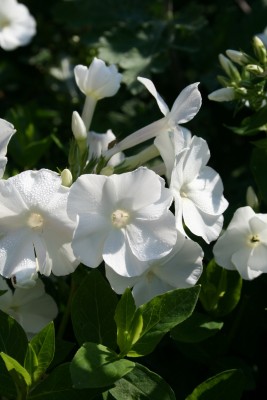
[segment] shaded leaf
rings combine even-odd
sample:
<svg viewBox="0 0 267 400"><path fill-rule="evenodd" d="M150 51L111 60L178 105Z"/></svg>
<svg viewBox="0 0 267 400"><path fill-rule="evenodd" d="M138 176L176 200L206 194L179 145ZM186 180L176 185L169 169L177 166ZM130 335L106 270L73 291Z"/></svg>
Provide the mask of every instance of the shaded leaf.
<svg viewBox="0 0 267 400"><path fill-rule="evenodd" d="M70 369L73 385L76 388L97 388L109 386L125 375L133 369L135 365L134 362L124 359L120 359L116 353L110 349L102 345L93 343L85 343L76 353L71 363Z"/></svg>
<svg viewBox="0 0 267 400"><path fill-rule="evenodd" d="M88 274L77 291L73 300L71 314L75 335L79 343L82 344L88 341L107 345L112 348L116 348L116 325L114 319L114 315L117 303L117 296L108 283L102 276L100 272L95 269Z"/></svg>

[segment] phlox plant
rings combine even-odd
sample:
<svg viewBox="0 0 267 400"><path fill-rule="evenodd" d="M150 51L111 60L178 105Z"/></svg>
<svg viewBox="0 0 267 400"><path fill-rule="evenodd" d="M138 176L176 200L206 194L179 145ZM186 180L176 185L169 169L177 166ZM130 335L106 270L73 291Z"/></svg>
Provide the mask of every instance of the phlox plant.
<svg viewBox="0 0 267 400"><path fill-rule="evenodd" d="M121 138L112 125L104 131L93 123L101 112L102 101L119 95L125 74L117 65L92 54L91 63L71 65L66 58L63 73L77 99L68 106L72 111L68 117L69 142L63 144L51 134L53 145L63 149L68 165L54 169L47 165L26 165L21 170L9 169L9 151L19 128L5 117L0 119L0 399L35 400L91 399L100 400L174 400L221 399L238 400L255 386L254 374L258 367L249 358L241 361L230 353L238 326L252 297L242 298L242 289L259 282L267 271L267 218L262 201L266 203L266 188L256 160L258 153L253 155L254 176L259 189L257 193L249 186L245 205L233 209L224 192L223 180L213 164L208 142L189 125L202 111L202 83L194 81L183 87L171 104L167 104L149 75L136 76L136 95L152 99L154 108L162 114L160 118L147 118L148 123ZM242 51L229 50L218 58L227 78L219 77L225 88L211 92L208 99L223 102L236 101L236 110L249 109L252 114L242 121L240 128L230 128L237 134L261 133L266 131L265 111L267 52L264 43L257 36L253 41L255 58ZM25 6L11 0L0 3L0 48L10 53L18 47L27 45L36 33L36 21ZM266 138L261 137L257 148L266 156ZM51 75L60 73L51 69ZM194 370L200 373L195 379Z"/></svg>

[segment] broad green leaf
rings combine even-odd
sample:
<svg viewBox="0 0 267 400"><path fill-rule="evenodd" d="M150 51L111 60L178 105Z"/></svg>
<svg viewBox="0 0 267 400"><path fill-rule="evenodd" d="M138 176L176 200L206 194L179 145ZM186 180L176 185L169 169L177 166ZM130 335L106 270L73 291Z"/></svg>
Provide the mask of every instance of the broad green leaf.
<svg viewBox="0 0 267 400"><path fill-rule="evenodd" d="M77 291L72 304L71 314L75 335L80 345L88 341L106 345L112 348L116 348L116 326L114 316L117 303L117 296L108 283L102 276L100 272L95 269L88 274Z"/></svg>
<svg viewBox="0 0 267 400"><path fill-rule="evenodd" d="M27 337L23 329L20 324L18 324L16 320L11 317L0 310L0 351L1 351L17 360L21 364L23 364L25 356L27 350L28 342Z"/></svg>
<svg viewBox="0 0 267 400"><path fill-rule="evenodd" d="M128 373L134 368L135 364L134 362L124 359L120 359L118 355L112 350L102 345L93 343L85 343L76 353L71 363L70 369L73 385L76 388L99 388L109 386Z"/></svg>
<svg viewBox="0 0 267 400"><path fill-rule="evenodd" d="M156 346L164 335L177 325L189 317L192 313L196 304L200 290L199 286L186 289L177 289L156 297L147 303L139 307L143 318L143 327L138 341L133 345L132 350L128 352L128 356L135 357L146 355L153 351Z"/></svg>
<svg viewBox="0 0 267 400"><path fill-rule="evenodd" d="M180 324L175 327L171 330L171 337L175 340L188 343L195 343L200 342L216 334L223 326L223 322L219 322L215 321L207 315L195 312L189 317L189 318Z"/></svg>
<svg viewBox="0 0 267 400"><path fill-rule="evenodd" d="M31 391L29 397L28 395L28 400L90 400L94 398L98 393L102 393L100 389L73 389L70 373L70 363L66 363L59 366L51 372L49 376L39 383L33 391Z"/></svg>
<svg viewBox="0 0 267 400"><path fill-rule="evenodd" d="M267 129L267 106L261 108L251 116L245 118L242 122L240 127L230 127L230 129L234 131L236 133L242 135L252 135L257 133L261 131L266 131Z"/></svg>
<svg viewBox="0 0 267 400"><path fill-rule="evenodd" d="M241 370L234 369L222 372L210 378L196 387L192 393L185 400L223 400L227 399L236 400L240 400L242 393L244 389L244 376Z"/></svg>
<svg viewBox="0 0 267 400"><path fill-rule="evenodd" d="M109 390L114 399L119 400L131 399L146 400L175 400L175 396L172 389L170 387L161 377L140 364L136 364L133 370L126 375L122 378L115 382L115 387Z"/></svg>
<svg viewBox="0 0 267 400"><path fill-rule="evenodd" d="M267 182L266 178L267 164L267 148L254 148L252 154L250 166L252 172L260 193L262 198L263 199L265 204L267 204Z"/></svg>
<svg viewBox="0 0 267 400"><path fill-rule="evenodd" d="M29 344L28 342L28 347L25 358L24 363L24 367L28 372L31 377L32 381L34 380L34 374L38 367L38 359L33 347L30 342Z"/></svg>
<svg viewBox="0 0 267 400"><path fill-rule="evenodd" d="M236 306L240 300L242 285L242 279L237 272L224 269L217 265L212 259L204 270L200 279L201 286L202 286L200 294L200 300L205 310L210 313L215 317L221 317L230 313Z"/></svg>
<svg viewBox="0 0 267 400"><path fill-rule="evenodd" d="M16 397L16 387L13 380L8 372L8 371L2 358L0 356L0 396L2 396L14 398Z"/></svg>
<svg viewBox="0 0 267 400"><path fill-rule="evenodd" d="M117 326L117 342L120 349L122 353L127 354L130 349L135 342L139 339L142 330L143 324L143 320L142 315L140 311L136 312L136 306L131 291L128 287L124 293L121 298L117 306L115 314L115 319Z"/></svg>
<svg viewBox="0 0 267 400"><path fill-rule="evenodd" d="M17 389L17 392L24 396L26 396L27 393L32 382L29 374L25 368L17 361L13 358L6 354L2 352L1 351L0 356L4 362L7 370L9 373Z"/></svg>
<svg viewBox="0 0 267 400"><path fill-rule="evenodd" d="M32 376L33 382L37 382L41 377L47 369L51 363L53 359L55 350L55 340L54 325L52 320L47 326L42 329L39 333L34 336L29 344L28 353L27 351L25 362L25 366Z"/></svg>

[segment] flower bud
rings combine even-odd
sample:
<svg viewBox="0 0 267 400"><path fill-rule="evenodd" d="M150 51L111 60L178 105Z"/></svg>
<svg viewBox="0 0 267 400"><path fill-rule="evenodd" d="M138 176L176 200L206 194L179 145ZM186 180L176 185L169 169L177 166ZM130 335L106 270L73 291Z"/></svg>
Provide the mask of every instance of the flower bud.
<svg viewBox="0 0 267 400"><path fill-rule="evenodd" d="M77 111L74 111L72 115L72 131L74 136L77 141L87 140L87 133L85 125L82 119Z"/></svg>
<svg viewBox="0 0 267 400"><path fill-rule="evenodd" d="M213 92L208 95L209 100L220 102L229 101L231 101L235 99L235 91L233 88L229 87L227 88L225 88L219 89Z"/></svg>
<svg viewBox="0 0 267 400"><path fill-rule="evenodd" d="M249 64L245 67L247 71L256 75L260 75L264 73L264 69L258 65L254 64Z"/></svg>
<svg viewBox="0 0 267 400"><path fill-rule="evenodd" d="M70 170L68 169L64 169L61 173L62 186L69 187L72 185L73 181L72 175Z"/></svg>
<svg viewBox="0 0 267 400"><path fill-rule="evenodd" d="M258 198L254 190L250 185L247 189L246 196L246 202L248 206L249 206L256 211L258 209L259 203Z"/></svg>
<svg viewBox="0 0 267 400"><path fill-rule="evenodd" d="M261 63L265 63L266 61L267 55L267 51L265 46L262 41L258 36L254 36L253 41L253 46L254 52L256 56L260 62Z"/></svg>
<svg viewBox="0 0 267 400"><path fill-rule="evenodd" d="M242 87L235 89L235 93L239 94L243 96L247 95L247 91L248 92L246 88Z"/></svg>
<svg viewBox="0 0 267 400"><path fill-rule="evenodd" d="M222 54L220 54L219 57L219 61L223 69L228 76L234 81L240 81L241 79L240 75L238 70L230 60Z"/></svg>
<svg viewBox="0 0 267 400"><path fill-rule="evenodd" d="M238 64L243 66L244 65L248 64L252 59L247 54L242 52L229 49L225 51L230 60Z"/></svg>

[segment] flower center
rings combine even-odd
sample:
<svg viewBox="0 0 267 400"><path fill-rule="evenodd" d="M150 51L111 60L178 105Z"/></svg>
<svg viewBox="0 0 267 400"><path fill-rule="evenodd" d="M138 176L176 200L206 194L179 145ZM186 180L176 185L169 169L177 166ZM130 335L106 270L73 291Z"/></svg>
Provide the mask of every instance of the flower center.
<svg viewBox="0 0 267 400"><path fill-rule="evenodd" d="M118 209L112 213L111 220L112 218L112 223L116 228L120 228L124 227L128 224L130 216L129 217L129 213L123 210Z"/></svg>
<svg viewBox="0 0 267 400"><path fill-rule="evenodd" d="M258 244L259 246L260 241L260 238L258 234L254 234L249 237L249 242L251 246L256 247Z"/></svg>
<svg viewBox="0 0 267 400"><path fill-rule="evenodd" d="M0 16L0 30L1 30L7 26L11 25L10 24L10 21L5 17L1 15Z"/></svg>
<svg viewBox="0 0 267 400"><path fill-rule="evenodd" d="M27 221L27 225L31 228L37 230L42 228L43 226L44 220L42 216L38 213L31 213Z"/></svg>

